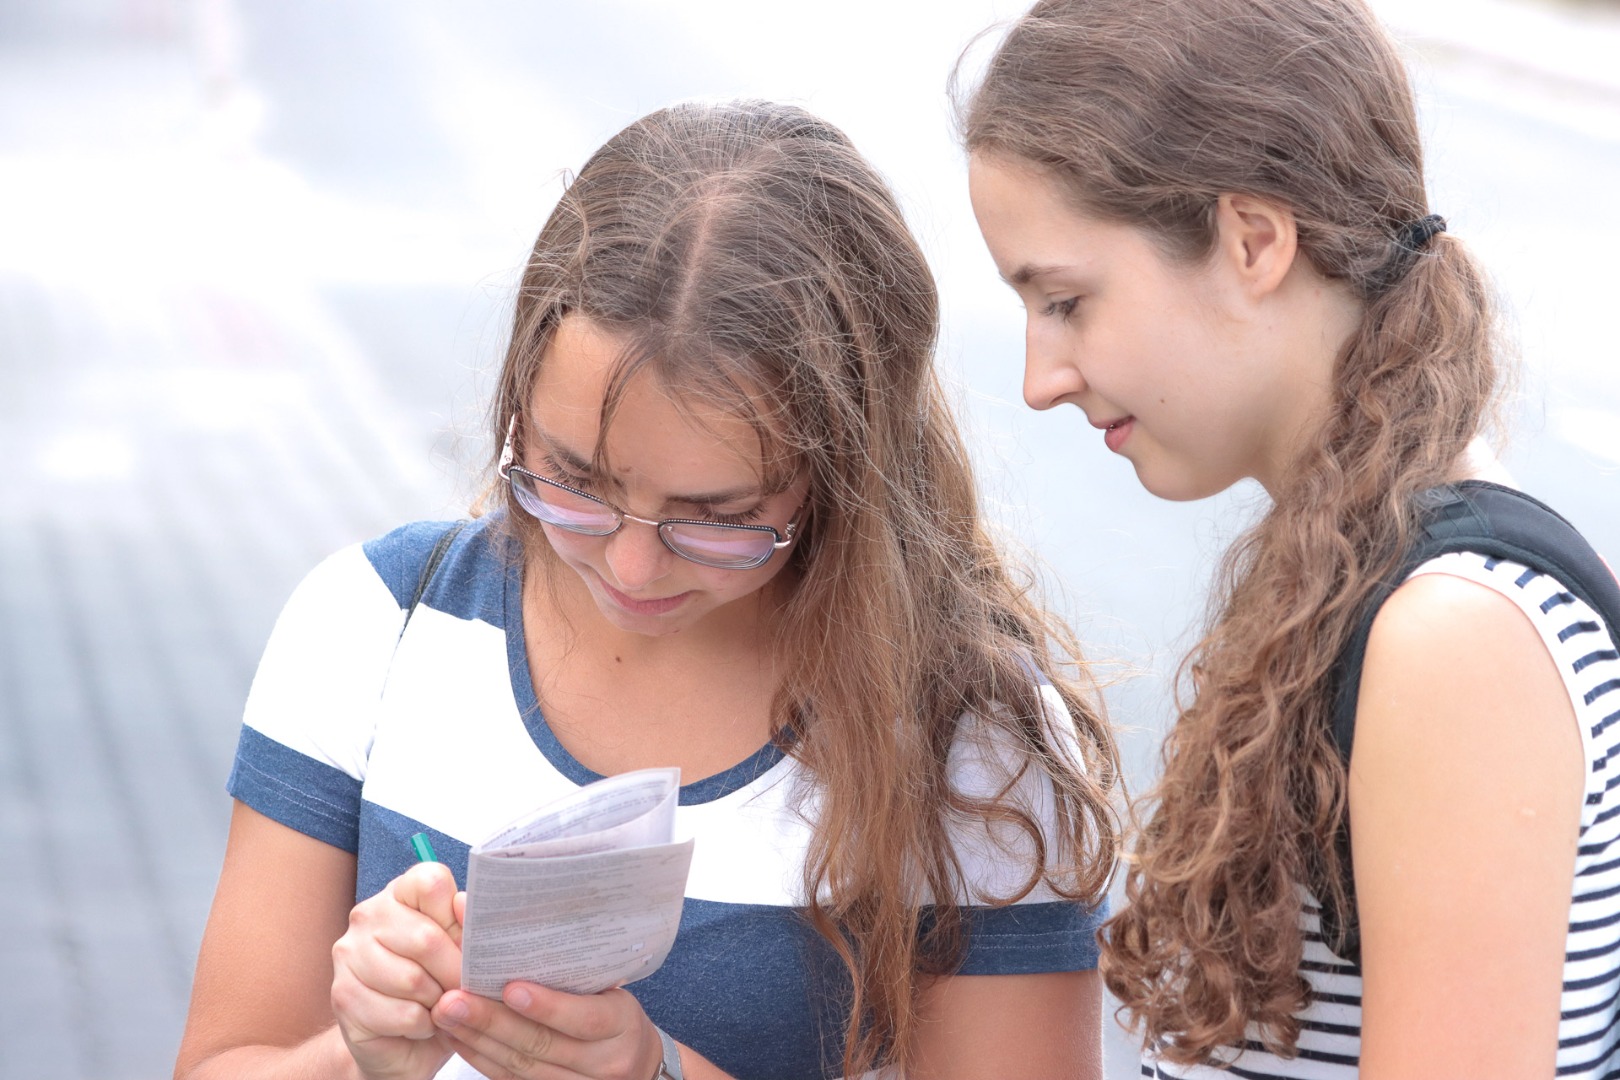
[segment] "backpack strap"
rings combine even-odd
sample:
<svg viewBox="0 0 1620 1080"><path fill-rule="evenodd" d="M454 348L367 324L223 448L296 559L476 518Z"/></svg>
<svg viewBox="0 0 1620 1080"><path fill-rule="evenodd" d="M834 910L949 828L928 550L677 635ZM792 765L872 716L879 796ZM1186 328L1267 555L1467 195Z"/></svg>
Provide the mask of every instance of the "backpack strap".
<svg viewBox="0 0 1620 1080"><path fill-rule="evenodd" d="M1394 572L1370 593L1354 631L1335 664L1332 726L1335 743L1347 768L1352 750L1360 682L1370 631L1381 606L1417 567L1443 554L1466 551L1515 562L1552 577L1602 617L1615 644L1620 649L1620 584L1608 566L1571 524L1546 505L1517 490L1482 481L1469 480L1425 491L1419 495L1420 535ZM1337 835L1350 910L1336 912L1326 897L1322 898L1323 939L1341 956L1359 964L1359 932L1355 912L1348 815Z"/></svg>
<svg viewBox="0 0 1620 1080"><path fill-rule="evenodd" d="M430 551L406 610L399 634L401 641L409 622L454 540L466 525L467 521L457 521L441 534Z"/></svg>

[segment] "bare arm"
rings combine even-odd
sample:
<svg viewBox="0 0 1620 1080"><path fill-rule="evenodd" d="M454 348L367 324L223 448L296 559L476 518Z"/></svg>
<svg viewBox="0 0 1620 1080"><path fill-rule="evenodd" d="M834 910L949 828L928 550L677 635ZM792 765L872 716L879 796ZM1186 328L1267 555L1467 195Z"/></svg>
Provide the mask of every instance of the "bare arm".
<svg viewBox="0 0 1620 1080"><path fill-rule="evenodd" d="M918 1060L908 1080L970 1080L992 1076L1005 1080L1102 1080L1101 1017L1101 980L1095 971L1040 974L958 976L939 980L923 992L919 1005L921 1025Z"/></svg>
<svg viewBox="0 0 1620 1080"><path fill-rule="evenodd" d="M1383 608L1374 626L1363 675L1349 783L1357 900L1362 923L1364 984L1362 1076L1368 1080L1402 1080L1445 1075L1483 1079L1553 1075L1565 946L1583 790L1583 754L1568 693L1535 628L1509 600L1476 583L1431 573L1403 585Z"/></svg>
<svg viewBox="0 0 1620 1080"><path fill-rule="evenodd" d="M288 828L238 803L234 809L224 864L201 947L189 1015L176 1066L176 1080L287 1078L293 1080L357 1076L351 1058L333 1025L330 997L333 973L331 947L346 928L354 890L354 857Z"/></svg>
<svg viewBox="0 0 1620 1080"><path fill-rule="evenodd" d="M188 1023L176 1067L176 1078L250 1080L428 1080L449 1058L453 1047L433 1023L429 1010L460 978L460 956L455 884L448 870L440 864L416 865L372 898L351 907L355 878L354 858L238 804L234 812L225 863L202 947Z"/></svg>

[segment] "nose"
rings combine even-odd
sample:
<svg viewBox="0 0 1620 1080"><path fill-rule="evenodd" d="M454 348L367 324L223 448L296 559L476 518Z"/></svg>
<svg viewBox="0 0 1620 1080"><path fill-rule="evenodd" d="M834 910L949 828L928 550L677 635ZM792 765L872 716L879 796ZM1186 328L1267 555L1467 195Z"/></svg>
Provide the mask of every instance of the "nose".
<svg viewBox="0 0 1620 1080"><path fill-rule="evenodd" d="M665 547L656 527L626 519L618 530L606 538L605 559L619 589L632 594L655 582L667 573L670 561L677 557Z"/></svg>
<svg viewBox="0 0 1620 1080"><path fill-rule="evenodd" d="M1033 317L1026 325L1025 346L1025 366L1022 390L1025 402L1031 409L1042 410L1052 408L1072 396L1082 394L1087 388L1087 384L1072 353L1051 340L1044 326L1037 325Z"/></svg>

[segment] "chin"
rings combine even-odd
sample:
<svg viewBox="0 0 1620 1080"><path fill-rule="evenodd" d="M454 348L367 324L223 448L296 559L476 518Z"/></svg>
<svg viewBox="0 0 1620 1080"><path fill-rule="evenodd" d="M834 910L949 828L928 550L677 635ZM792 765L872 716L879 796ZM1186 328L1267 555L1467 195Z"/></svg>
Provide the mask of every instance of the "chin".
<svg viewBox="0 0 1620 1080"><path fill-rule="evenodd" d="M606 621L620 631L650 638L675 635L686 629L687 623L684 619L679 622L638 618L628 618L603 609L602 614Z"/></svg>
<svg viewBox="0 0 1620 1080"><path fill-rule="evenodd" d="M1152 468L1133 462L1139 482L1150 494L1167 501L1182 502L1196 501L1217 495L1233 486L1239 478L1224 480L1218 478Z"/></svg>

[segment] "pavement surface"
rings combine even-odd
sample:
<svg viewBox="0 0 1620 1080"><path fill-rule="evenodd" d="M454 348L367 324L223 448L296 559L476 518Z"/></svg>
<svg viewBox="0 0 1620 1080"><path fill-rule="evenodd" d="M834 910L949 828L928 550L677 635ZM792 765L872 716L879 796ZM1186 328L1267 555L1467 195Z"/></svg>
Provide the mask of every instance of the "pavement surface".
<svg viewBox="0 0 1620 1080"><path fill-rule="evenodd" d="M987 1L928 7L928 21L850 3L872 41L839 38L838 26L778 27L740 3L705 2L678 19L656 4L479 6L202 0L44 0L0 6L0 846L0 1080L135 1080L169 1075L230 810L222 788L257 655L287 592L323 554L409 519L457 514L486 448L478 434L480 373L498 358L507 282L550 202L537 193L621 123L660 102L700 94L750 92L800 98L848 128L897 182L939 270L948 309L944 363L959 382L997 512L1050 565L1085 636L1140 676L1110 692L1138 783L1147 777L1168 675L1220 541L1254 502L1250 492L1193 508L1147 502L1118 463L1077 456L1081 420L1033 417L1017 406L1019 323L972 233L939 87L972 32L1022 5ZM1479 244L1513 303L1530 372L1520 419L1531 435L1510 460L1529 486L1565 506L1611 556L1620 555L1620 377L1608 328L1620 218L1611 201L1620 173L1620 23L1604 11L1485 0L1384 4L1412 52L1435 140L1436 205ZM1110 1077L1134 1076L1124 1039L1111 1037ZM818 59L789 58L785 35Z"/></svg>

